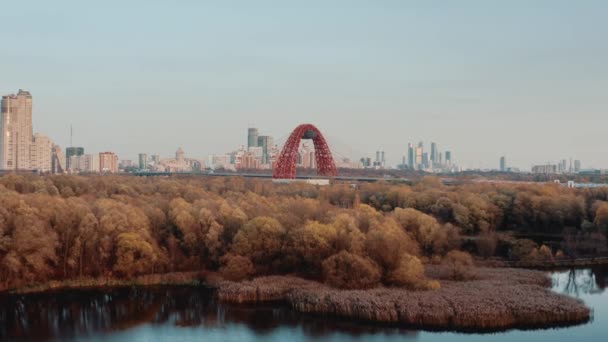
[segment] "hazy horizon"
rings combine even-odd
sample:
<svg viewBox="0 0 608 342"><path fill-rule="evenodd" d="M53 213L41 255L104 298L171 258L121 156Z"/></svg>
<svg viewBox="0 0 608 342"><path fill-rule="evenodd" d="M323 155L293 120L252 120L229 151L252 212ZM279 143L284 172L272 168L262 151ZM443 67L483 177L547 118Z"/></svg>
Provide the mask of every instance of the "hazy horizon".
<svg viewBox="0 0 608 342"><path fill-rule="evenodd" d="M605 137L608 80L607 1L512 1L506 2L466 1L450 3L438 1L310 1L296 5L277 1L199 3L195 1L107 1L95 4L76 1L28 1L27 5L14 1L3 5L0 15L3 52L0 56L0 95L15 93L20 88L31 91L34 99L33 118L35 132L44 133L64 148L69 145L70 124L74 126L74 144L93 152L115 151L121 159L134 159L140 151L169 157L180 145L188 156L205 159L208 154L228 152L246 143L247 128L251 125L281 141L300 123L309 122L319 126L339 153L356 158L373 155L377 149L385 149L389 163L396 165L407 152L407 142L436 142L442 151L451 150L455 161L465 167L497 168L500 156L506 155L509 165L529 170L530 165L579 158L584 167L608 168Z"/></svg>

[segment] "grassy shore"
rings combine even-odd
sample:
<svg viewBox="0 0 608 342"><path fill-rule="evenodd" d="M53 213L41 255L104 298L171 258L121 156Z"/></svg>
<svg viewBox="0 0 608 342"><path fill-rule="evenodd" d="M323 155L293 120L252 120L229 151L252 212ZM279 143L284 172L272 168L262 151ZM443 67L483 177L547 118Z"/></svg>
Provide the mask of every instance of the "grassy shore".
<svg viewBox="0 0 608 342"><path fill-rule="evenodd" d="M270 301L286 301L294 309L300 312L343 317L376 322L396 323L414 328L468 331L497 331L515 328L544 328L584 323L590 319L591 311L580 301L567 296L554 293L548 288L550 281L544 273L530 270L478 268L475 272L475 279L462 282L441 280L441 289L433 291L410 291L400 288L383 287L367 290L337 290L316 282L288 276L259 277L253 280L239 283L224 281L217 282L218 299L226 302L251 303ZM441 279L443 271L430 266L426 271L430 277Z"/></svg>
<svg viewBox="0 0 608 342"><path fill-rule="evenodd" d="M118 287L133 286L170 285L192 285L194 286L203 284L208 275L203 272L175 272L173 273L144 275L129 279L103 278L90 278L90 277L65 280L56 280L10 289L4 291L11 294L22 294L43 292L57 290L83 288Z"/></svg>

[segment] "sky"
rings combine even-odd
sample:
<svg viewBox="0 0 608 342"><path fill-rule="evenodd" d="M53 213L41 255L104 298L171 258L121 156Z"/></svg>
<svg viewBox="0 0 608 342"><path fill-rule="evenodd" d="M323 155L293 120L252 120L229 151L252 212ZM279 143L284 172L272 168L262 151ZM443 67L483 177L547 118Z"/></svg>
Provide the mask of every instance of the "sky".
<svg viewBox="0 0 608 342"><path fill-rule="evenodd" d="M213 153L226 153L246 143L247 128L252 126L282 142L299 123L313 123L324 133L338 154L358 159L384 149L389 163L399 163L409 143L436 141L440 150L452 150L453 159L466 168L498 168L500 156L505 155L509 165L528 170L531 165L571 158L582 160L583 167L608 167L608 1L515 0L503 1L374 0L242 1L131 0L79 1L2 0L0 16L0 94L16 93L20 88L31 91L34 99L34 129L63 146L69 145L70 124L74 130L74 143L92 152L116 151L121 159L135 159L139 151L170 157L180 145L189 157L204 158Z"/></svg>

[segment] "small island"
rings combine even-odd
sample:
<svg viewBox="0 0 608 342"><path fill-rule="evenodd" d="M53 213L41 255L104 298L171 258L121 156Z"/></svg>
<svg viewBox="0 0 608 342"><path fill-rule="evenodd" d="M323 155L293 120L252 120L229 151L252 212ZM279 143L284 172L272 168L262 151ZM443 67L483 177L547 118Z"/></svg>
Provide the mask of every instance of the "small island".
<svg viewBox="0 0 608 342"><path fill-rule="evenodd" d="M549 290L550 281L544 272L516 269L478 268L476 279L465 281L442 280L440 289L429 291L414 291L393 287L381 287L364 290L339 290L317 282L289 276L269 276L243 282L220 281L215 284L219 299L226 302L238 303L285 302L298 312L333 316L373 322L398 324L410 328L430 330L474 332L490 332L516 328L521 329L542 328L573 325L588 322L592 312L580 301L567 296L555 293Z"/></svg>

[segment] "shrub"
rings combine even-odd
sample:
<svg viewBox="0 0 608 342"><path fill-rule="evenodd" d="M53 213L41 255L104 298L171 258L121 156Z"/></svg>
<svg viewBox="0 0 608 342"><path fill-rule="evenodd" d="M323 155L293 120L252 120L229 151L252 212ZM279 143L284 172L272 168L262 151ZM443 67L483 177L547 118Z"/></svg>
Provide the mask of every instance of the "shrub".
<svg viewBox="0 0 608 342"><path fill-rule="evenodd" d="M374 287L380 282L381 274L380 268L373 260L344 251L333 255L325 260L322 264L323 273L325 282L332 286L345 289L362 289Z"/></svg>
<svg viewBox="0 0 608 342"><path fill-rule="evenodd" d="M292 229L287 233L286 241L283 247L282 253L284 256L282 264L305 274L316 276L320 275L321 264L324 259L335 253L334 243L336 238L336 230L332 225L320 223L316 221L308 221L303 227Z"/></svg>
<svg viewBox="0 0 608 342"><path fill-rule="evenodd" d="M401 254L406 253L413 255L417 255L419 250L416 242L392 219L388 219L380 224L374 225L367 234L366 247L367 254L379 264L386 269L394 269L399 261Z"/></svg>
<svg viewBox="0 0 608 342"><path fill-rule="evenodd" d="M388 282L395 285L404 286L410 289L416 290L437 289L440 287L438 281L430 281L425 277L423 264L421 262L417 257L404 253L400 258L399 262L396 268L389 273L387 277Z"/></svg>
<svg viewBox="0 0 608 342"><path fill-rule="evenodd" d="M220 273L225 279L233 281L238 281L243 280L248 278L254 274L254 268L253 264L249 258L240 255L228 254L221 258L222 267L220 269Z"/></svg>
<svg viewBox="0 0 608 342"><path fill-rule="evenodd" d="M444 261L447 266L450 270L451 275L451 279L456 280L464 280L472 278L472 271L473 261L472 257L468 253L456 250L451 250L446 256Z"/></svg>
<svg viewBox="0 0 608 342"><path fill-rule="evenodd" d="M529 255L522 260L522 261L534 264L537 263L549 263L554 261L553 255L551 249L545 245L542 245L541 247L532 250Z"/></svg>
<svg viewBox="0 0 608 342"><path fill-rule="evenodd" d="M516 260L524 260L537 248L537 244L533 241L528 239L518 239L515 243L511 251L511 256Z"/></svg>
<svg viewBox="0 0 608 342"><path fill-rule="evenodd" d="M232 247L234 252L237 254L249 257L254 262L256 266L268 267L271 262L280 254L285 234L285 230L276 219L268 217L256 217L247 223L235 236Z"/></svg>
<svg viewBox="0 0 608 342"><path fill-rule="evenodd" d="M409 208L404 209L400 208L396 208L394 212L394 216L397 222L408 232L412 232L424 251L428 254L441 252L441 251L448 242L446 232L442 228L434 217L423 213L415 209Z"/></svg>

